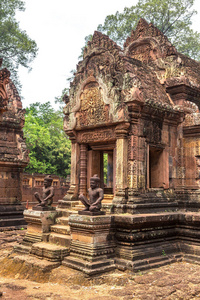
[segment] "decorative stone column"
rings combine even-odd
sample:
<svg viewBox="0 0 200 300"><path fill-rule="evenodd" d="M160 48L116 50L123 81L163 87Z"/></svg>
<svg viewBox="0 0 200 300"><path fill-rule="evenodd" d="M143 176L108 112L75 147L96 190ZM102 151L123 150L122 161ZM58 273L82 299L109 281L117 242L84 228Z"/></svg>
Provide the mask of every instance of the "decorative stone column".
<svg viewBox="0 0 200 300"><path fill-rule="evenodd" d="M127 201L126 197L125 196L125 190L127 187L127 177L128 157L128 141L127 139L128 129L130 125L129 123L123 123L119 125L118 125L115 130L117 139L116 142L116 188L113 203L126 203Z"/></svg>
<svg viewBox="0 0 200 300"><path fill-rule="evenodd" d="M80 182L79 193L82 194L86 195L87 193L87 145L85 144L81 144L80 147Z"/></svg>
<svg viewBox="0 0 200 300"><path fill-rule="evenodd" d="M70 187L63 199L58 201L59 205L59 207L71 207L72 203L76 200L78 204L78 180L77 176L78 170L77 171L78 165L79 155L80 149L79 145L76 141L75 137L72 135L71 137L70 135L71 145L71 168L70 183Z"/></svg>
<svg viewBox="0 0 200 300"><path fill-rule="evenodd" d="M144 142L144 138L140 137L139 139L139 129L141 106L143 104L143 100L137 88L135 93L131 102L127 102L130 121L131 124L129 129L128 154L128 203L132 203L138 201L139 191L138 192L140 182L141 182L139 175L139 169L146 169L143 168L145 164L144 157L145 147Z"/></svg>

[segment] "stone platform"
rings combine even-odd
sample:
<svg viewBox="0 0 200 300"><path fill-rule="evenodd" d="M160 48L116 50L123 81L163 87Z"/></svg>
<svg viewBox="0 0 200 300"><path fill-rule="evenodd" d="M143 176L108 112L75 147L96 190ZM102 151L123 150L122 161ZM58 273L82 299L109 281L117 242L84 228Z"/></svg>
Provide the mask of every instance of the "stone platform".
<svg viewBox="0 0 200 300"><path fill-rule="evenodd" d="M62 263L64 265L84 272L89 275L91 275L111 270L115 268L114 259L115 246L113 234L112 221L112 216L104 215L91 216L89 215L71 215L69 218L69 223L71 230L71 239L70 256L66 257L65 258Z"/></svg>
<svg viewBox="0 0 200 300"><path fill-rule="evenodd" d="M141 214L96 215L98 216L72 214L73 212L66 209L61 212L60 210L51 212L29 211L25 211L25 218L28 223L28 229L22 244L15 247L18 253L28 254L32 256L52 262L57 262L66 266L83 272L90 275L106 272L116 268L120 270L128 270L136 272L145 270L184 260L190 262L200 263L200 213L183 211Z"/></svg>

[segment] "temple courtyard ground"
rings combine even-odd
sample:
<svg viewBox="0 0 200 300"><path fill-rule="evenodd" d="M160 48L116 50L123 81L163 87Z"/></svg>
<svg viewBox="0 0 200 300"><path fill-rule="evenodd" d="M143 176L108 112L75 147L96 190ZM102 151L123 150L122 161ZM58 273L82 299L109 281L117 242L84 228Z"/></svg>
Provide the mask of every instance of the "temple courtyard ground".
<svg viewBox="0 0 200 300"><path fill-rule="evenodd" d="M200 265L180 262L144 272L133 273L116 271L89 278L80 272L61 266L49 272L43 273L38 269L34 269L34 258L25 263L27 267L24 272L20 270L19 266L16 262L13 268L10 257L11 256L15 257L15 262L20 261L12 252L13 247L16 243L21 241L26 230L21 230L0 232L0 287L1 295L0 299L31 300L35 299L52 300L69 300L74 299L85 300L115 300L120 299L124 300L133 299L142 299L146 300L161 299L200 299ZM10 263L10 269L8 266Z"/></svg>

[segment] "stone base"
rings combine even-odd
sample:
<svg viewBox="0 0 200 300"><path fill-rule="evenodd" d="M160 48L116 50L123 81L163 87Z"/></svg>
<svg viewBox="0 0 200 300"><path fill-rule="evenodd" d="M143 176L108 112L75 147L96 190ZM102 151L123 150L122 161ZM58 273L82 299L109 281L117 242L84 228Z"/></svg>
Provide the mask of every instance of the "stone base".
<svg viewBox="0 0 200 300"><path fill-rule="evenodd" d="M30 253L31 254L43 259L43 258L49 261L55 262L58 261L62 261L65 256L69 255L69 247L62 247L54 244L41 242L40 243L36 243L32 245Z"/></svg>
<svg viewBox="0 0 200 300"><path fill-rule="evenodd" d="M25 224L26 226L26 222L23 215L24 207L20 204L6 204L4 205L0 205L0 227L4 228L4 230L8 229L9 231L11 226L15 229L15 228L24 227Z"/></svg>
<svg viewBox="0 0 200 300"><path fill-rule="evenodd" d="M54 211L57 209L54 207L47 207L49 206L45 207L39 206L35 205L37 206L32 207L32 210L37 211Z"/></svg>
<svg viewBox="0 0 200 300"><path fill-rule="evenodd" d="M95 212L87 211L81 210L83 211L78 211L78 214L81 215L89 215L92 216L103 215L107 214L103 211L99 211Z"/></svg>
<svg viewBox="0 0 200 300"><path fill-rule="evenodd" d="M56 210L47 211L43 211L25 210L24 213L24 218L28 225L27 226L27 231L25 236L22 242L22 245L17 245L19 246L15 248L16 252L20 252L22 253L27 252L31 252L30 251L32 244L44 241L45 243L46 241L47 243L50 232L50 226L54 224L55 222L56 217L59 216L59 212L55 211Z"/></svg>
<svg viewBox="0 0 200 300"><path fill-rule="evenodd" d="M107 259L96 262L90 262L83 260L80 259L76 257L71 256L67 256L62 263L62 265L81 271L87 274L88 275L93 275L102 273L110 271L116 268L115 267L114 259Z"/></svg>
<svg viewBox="0 0 200 300"><path fill-rule="evenodd" d="M60 200L58 202L58 208L70 208L74 207L79 204L79 203L78 199L77 201L72 200L74 201Z"/></svg>
<svg viewBox="0 0 200 300"><path fill-rule="evenodd" d="M115 246L113 234L112 223L112 216L98 215L94 216L88 215L71 215L69 218L69 223L71 231L71 238L72 240L70 250L70 256L64 259L63 265L85 272L86 274L91 275L109 271L114 268L114 256Z"/></svg>

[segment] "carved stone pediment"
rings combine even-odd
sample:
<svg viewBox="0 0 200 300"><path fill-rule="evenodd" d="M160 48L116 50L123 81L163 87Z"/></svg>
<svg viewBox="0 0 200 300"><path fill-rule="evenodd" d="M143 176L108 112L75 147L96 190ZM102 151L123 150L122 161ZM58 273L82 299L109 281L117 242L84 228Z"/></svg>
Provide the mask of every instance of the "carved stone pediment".
<svg viewBox="0 0 200 300"><path fill-rule="evenodd" d="M80 99L80 108L76 115L77 115L77 128L81 127L94 125L99 124L101 124L109 121L108 111L109 107L109 105L104 104L102 92L97 83L96 82L92 82L87 85L86 86L81 94Z"/></svg>
<svg viewBox="0 0 200 300"><path fill-rule="evenodd" d="M177 52L174 46L170 43L165 35L157 28L151 23L149 25L142 17L139 21L135 31L132 31L131 36L127 38L126 42L124 44L125 51L125 55L139 60L143 62L148 62L159 58L163 58L170 55L176 55Z"/></svg>

